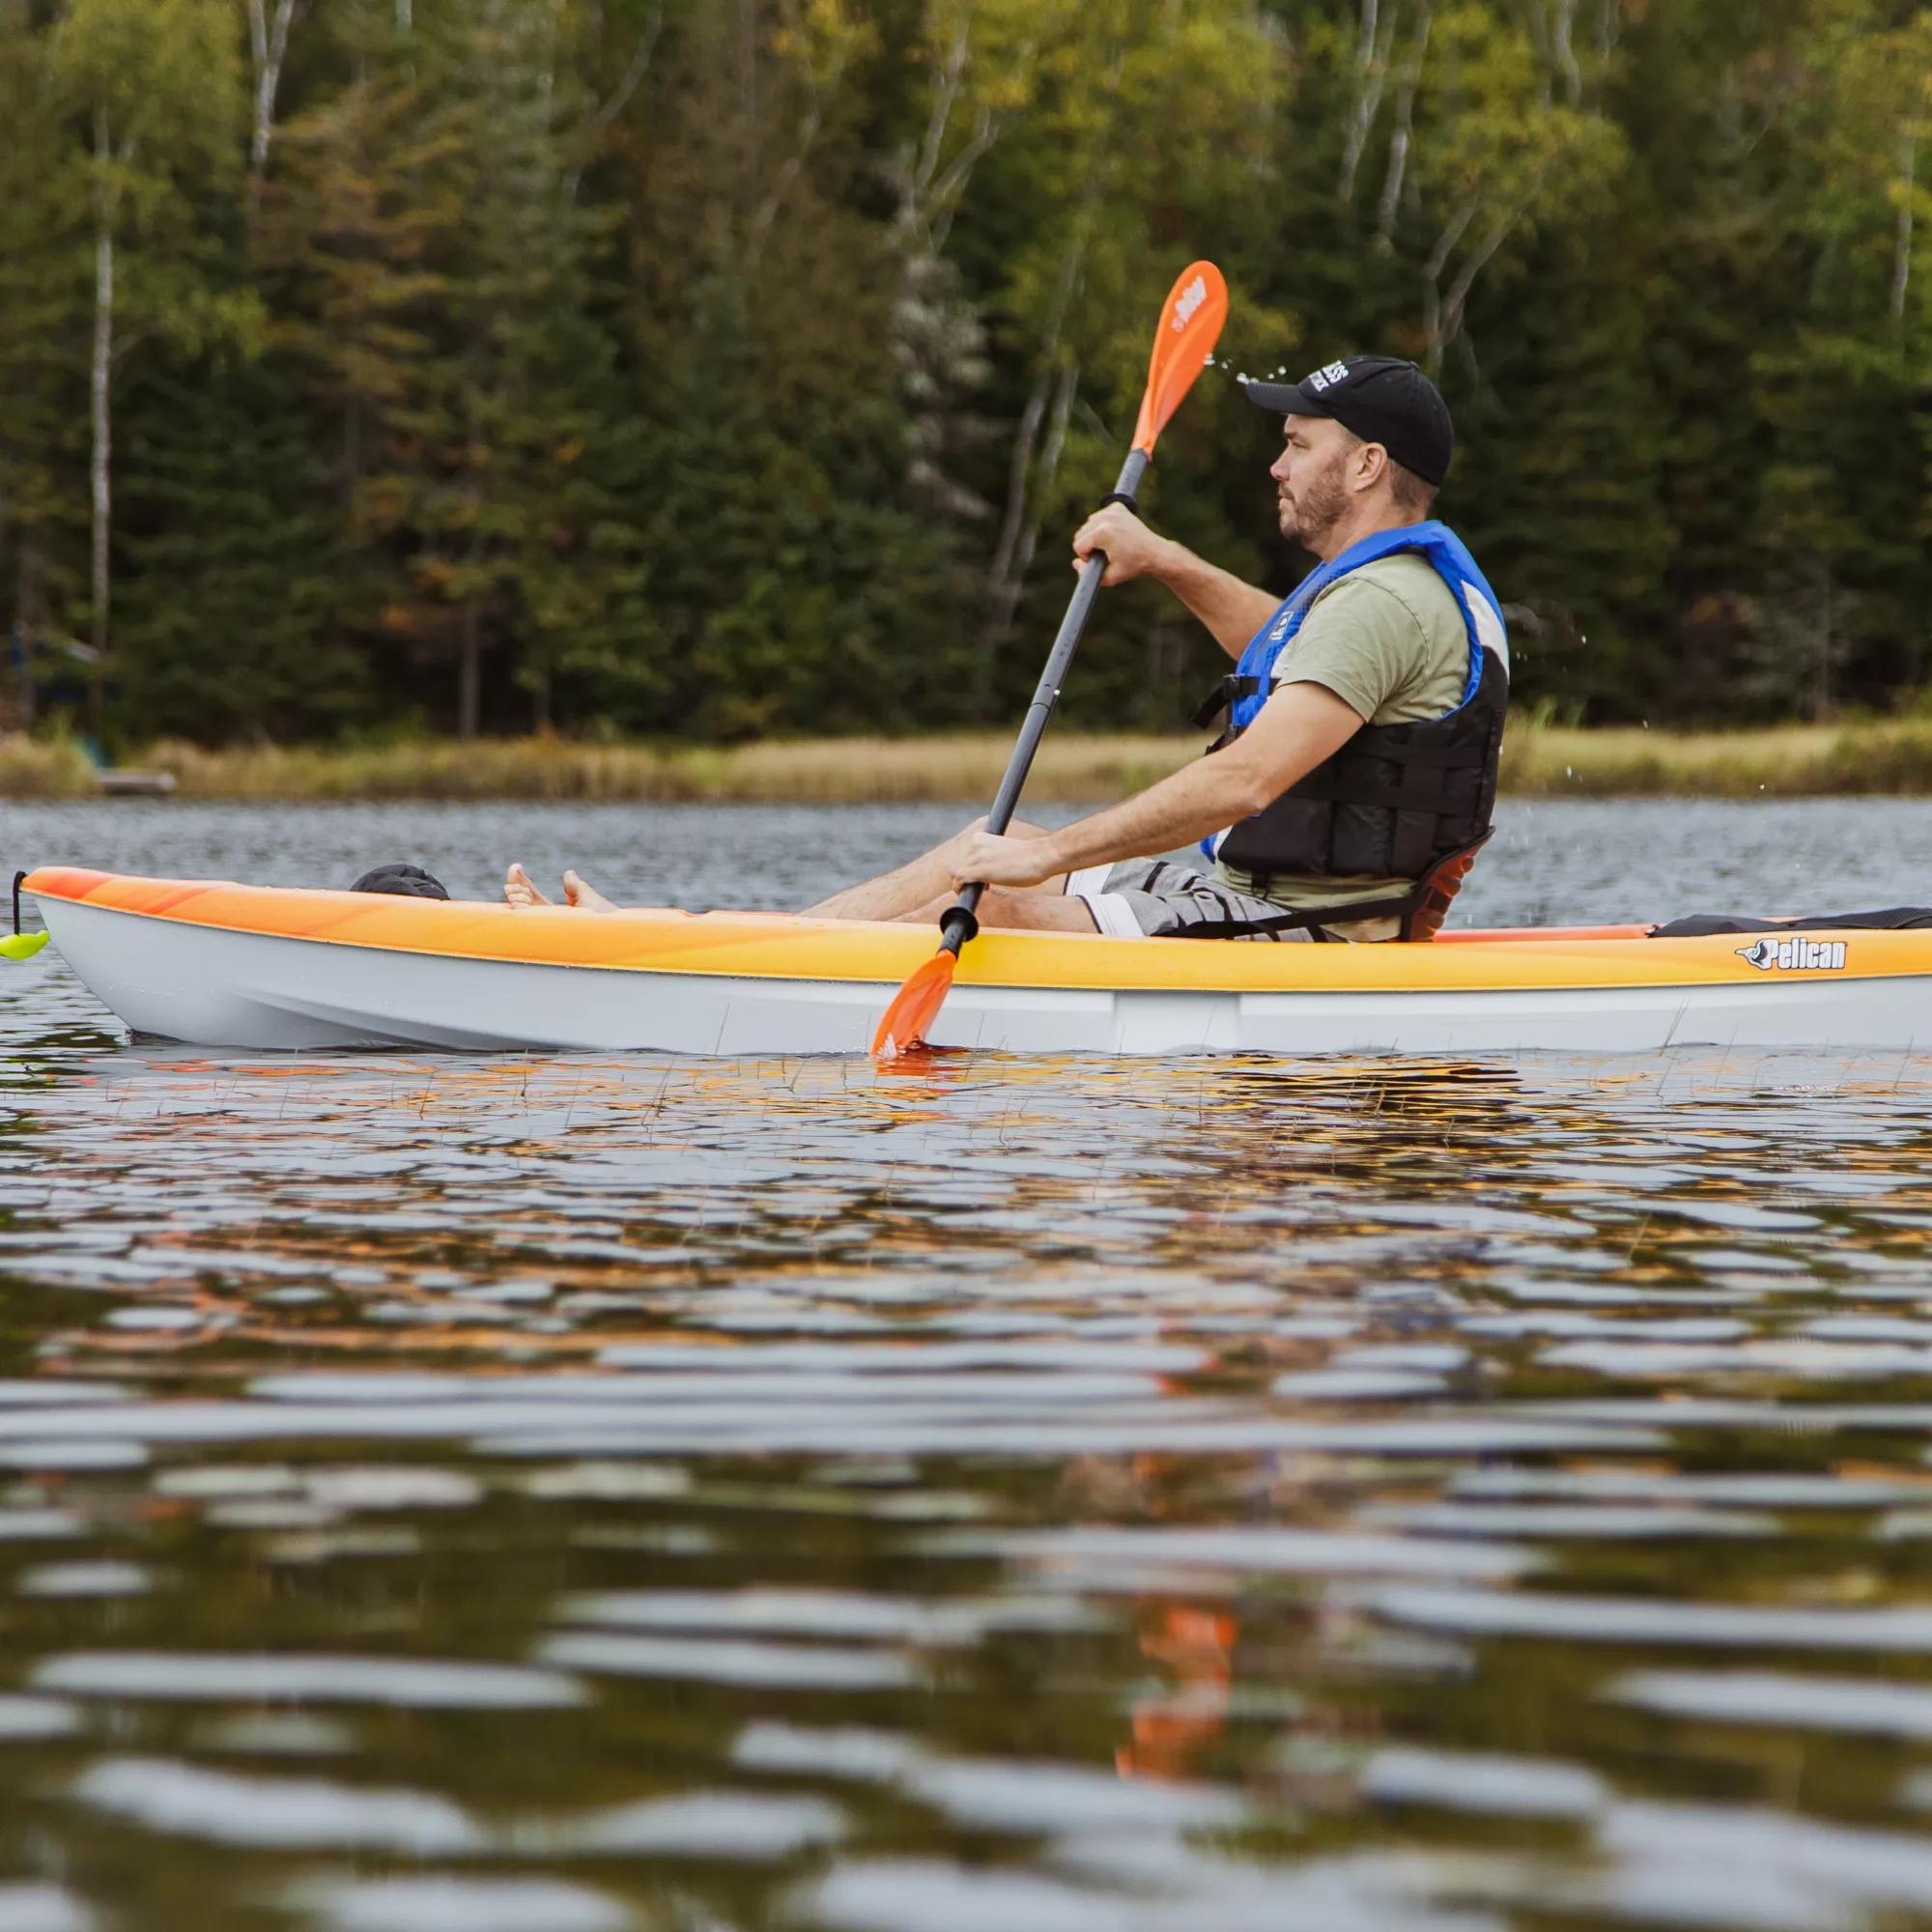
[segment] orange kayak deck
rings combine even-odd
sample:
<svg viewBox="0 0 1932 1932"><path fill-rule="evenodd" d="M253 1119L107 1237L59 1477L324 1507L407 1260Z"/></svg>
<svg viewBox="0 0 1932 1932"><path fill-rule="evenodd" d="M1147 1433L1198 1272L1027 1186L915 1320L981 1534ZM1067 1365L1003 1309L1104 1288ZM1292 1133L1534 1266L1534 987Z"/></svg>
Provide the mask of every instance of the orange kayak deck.
<svg viewBox="0 0 1932 1932"><path fill-rule="evenodd" d="M895 984L933 952L933 933L925 925L821 921L781 914L639 909L599 916L560 907L514 908L498 903L426 900L350 892L118 875L73 867L44 867L30 873L22 888L39 898L203 928L435 957L647 973ZM963 952L958 983L992 986L1201 992L1457 990L1750 983L1780 968L1754 960L1749 937L1647 940L1642 924L1454 931L1427 945L1301 946L988 931ZM1836 931L1813 936L1823 950L1786 968L1844 979L1932 975L1932 932Z"/></svg>

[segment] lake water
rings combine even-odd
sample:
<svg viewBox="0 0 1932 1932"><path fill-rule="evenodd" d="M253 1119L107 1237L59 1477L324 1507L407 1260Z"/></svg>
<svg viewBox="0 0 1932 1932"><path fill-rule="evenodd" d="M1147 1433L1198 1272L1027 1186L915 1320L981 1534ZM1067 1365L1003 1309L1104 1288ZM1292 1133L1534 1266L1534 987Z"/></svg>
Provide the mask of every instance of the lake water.
<svg viewBox="0 0 1932 1932"><path fill-rule="evenodd" d="M948 1056L884 1073L851 1061L224 1055L128 1040L50 953L0 976L0 1928L322 1928L322 1932L1529 1932L1617 1925L1830 1932L1932 1923L1932 1054L1091 1063ZM321 884L406 857L476 893L515 855L548 877L574 861L620 898L761 906L795 903L953 826L958 811L459 808L226 809L128 804L6 808L0 859ZM1514 807L1458 910L1475 922L1854 907L1932 898L1932 804L1683 806Z"/></svg>

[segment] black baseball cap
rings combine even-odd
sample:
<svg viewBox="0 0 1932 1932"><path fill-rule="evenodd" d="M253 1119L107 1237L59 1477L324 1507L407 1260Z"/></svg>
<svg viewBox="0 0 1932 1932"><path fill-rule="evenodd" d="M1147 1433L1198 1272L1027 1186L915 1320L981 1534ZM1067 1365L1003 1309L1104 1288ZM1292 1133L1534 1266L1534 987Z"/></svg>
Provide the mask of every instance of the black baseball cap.
<svg viewBox="0 0 1932 1932"><path fill-rule="evenodd" d="M390 863L376 867L360 876L349 890L355 892L383 894L443 900L448 900L449 894L442 884L421 867L406 863Z"/></svg>
<svg viewBox="0 0 1932 1932"><path fill-rule="evenodd" d="M1335 419L1363 440L1380 443L1394 461L1435 486L1443 483L1454 452L1454 431L1449 412L1436 386L1415 363L1389 356L1354 355L1327 363L1296 384L1241 380L1248 400L1275 414L1320 416Z"/></svg>

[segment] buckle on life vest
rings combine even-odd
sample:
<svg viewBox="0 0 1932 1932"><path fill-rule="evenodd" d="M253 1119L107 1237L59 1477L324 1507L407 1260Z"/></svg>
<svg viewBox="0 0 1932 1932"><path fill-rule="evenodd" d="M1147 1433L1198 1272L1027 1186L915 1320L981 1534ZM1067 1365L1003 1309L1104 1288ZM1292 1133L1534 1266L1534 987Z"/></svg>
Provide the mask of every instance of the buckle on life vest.
<svg viewBox="0 0 1932 1932"><path fill-rule="evenodd" d="M1192 716L1191 723L1195 728L1207 728L1223 710L1230 710L1239 700L1257 695L1260 689L1260 680L1252 676L1230 673L1219 680Z"/></svg>

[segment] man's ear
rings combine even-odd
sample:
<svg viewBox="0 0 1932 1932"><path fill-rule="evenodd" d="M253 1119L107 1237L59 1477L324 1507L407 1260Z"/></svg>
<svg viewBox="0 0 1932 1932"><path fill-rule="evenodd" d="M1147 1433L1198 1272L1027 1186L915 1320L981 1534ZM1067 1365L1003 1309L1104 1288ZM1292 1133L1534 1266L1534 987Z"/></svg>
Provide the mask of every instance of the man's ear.
<svg viewBox="0 0 1932 1932"><path fill-rule="evenodd" d="M1357 488L1365 491L1373 488L1378 480L1388 474L1390 459L1385 448L1378 442L1363 442L1357 450Z"/></svg>

